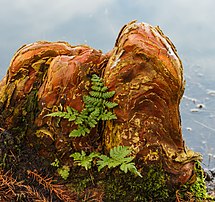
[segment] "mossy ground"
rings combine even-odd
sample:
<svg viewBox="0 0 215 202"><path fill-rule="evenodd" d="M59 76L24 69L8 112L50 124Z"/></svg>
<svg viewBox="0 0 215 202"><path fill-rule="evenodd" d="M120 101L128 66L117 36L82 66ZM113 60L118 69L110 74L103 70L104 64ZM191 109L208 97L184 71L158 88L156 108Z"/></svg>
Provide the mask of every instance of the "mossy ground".
<svg viewBox="0 0 215 202"><path fill-rule="evenodd" d="M145 202L150 201L167 201L167 200L171 201L171 194L167 187L166 182L166 177L164 173L161 168L150 167L147 174L144 175L143 178L133 176L132 174L117 173L111 175L107 177L107 179L105 183L105 200L103 201L117 201L121 202L126 201L141 201Z"/></svg>
<svg viewBox="0 0 215 202"><path fill-rule="evenodd" d="M96 170L86 171L79 172L75 171L76 175L70 174L72 175L70 179L71 181L69 187L77 192L80 199L81 199L88 194L89 198L98 195L103 196L101 201L108 202L149 202L153 201L160 202L176 202L193 202L214 201L215 199L208 195L205 183L204 174L201 166L199 162L196 162L195 169L195 177L191 179L188 183L178 188L169 187L168 184L169 176L163 171L161 167L149 166L145 166L145 171L142 178L138 176L135 176L131 173L124 173L118 169L108 170L103 171L98 173ZM93 194L90 190L94 190Z"/></svg>
<svg viewBox="0 0 215 202"><path fill-rule="evenodd" d="M192 201L200 202L203 201L215 201L207 195L203 172L199 162L196 163L195 170L196 176L178 190L168 187L167 182L169 178L167 174L162 170L161 166L156 167L154 166L144 166L143 178L136 176L131 173L125 173L116 168L110 170L105 168L98 172L96 166L87 171L84 168L77 166L72 167L68 179L64 180L57 175L57 169L49 164L52 164L46 159L39 157L36 150L31 148L25 144L18 144L9 133L4 132L1 136L7 139L7 150L2 150L7 152L8 158L4 161L5 167L5 171L11 168L11 172L13 172L13 177L17 179L17 181L23 181L27 185L33 186L41 191L45 197L50 198L58 202L62 201L50 190L42 188L40 183L31 178L27 174L27 170L35 171L45 178L46 177L53 177L53 184L65 184L71 192L75 195L77 199L76 201L88 201L121 202L148 202L155 201L159 202ZM14 140L17 145L16 149L12 149L11 145ZM21 201L29 201L24 195ZM1 163L3 163L3 159L1 159Z"/></svg>
<svg viewBox="0 0 215 202"><path fill-rule="evenodd" d="M163 171L160 167L149 166L147 169L146 175L145 173L142 178L138 176L135 176L131 173L125 173L116 168L117 169L103 171L98 173L97 171L89 172L84 174L80 172L80 176L76 173L75 177L72 173L71 176L71 184L69 184L69 187L78 192L79 196L83 196L83 194L87 189L91 189L96 188L104 195L102 201L107 202L119 202L134 201L138 202L161 201L159 202L166 201L175 201L174 193L167 186L167 181L168 177Z"/></svg>

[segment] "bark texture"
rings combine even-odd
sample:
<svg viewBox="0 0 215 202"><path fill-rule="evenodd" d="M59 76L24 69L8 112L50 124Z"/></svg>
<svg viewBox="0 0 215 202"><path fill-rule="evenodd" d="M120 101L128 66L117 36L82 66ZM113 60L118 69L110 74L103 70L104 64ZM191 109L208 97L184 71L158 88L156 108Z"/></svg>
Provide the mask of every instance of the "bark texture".
<svg viewBox="0 0 215 202"><path fill-rule="evenodd" d="M180 101L184 91L183 68L174 46L170 40L165 36L159 28L143 23L137 23L133 21L122 28L116 41L114 49L105 55L101 52L87 46L72 46L64 42L38 42L21 47L13 57L6 76L0 83L0 128L8 131L15 136L19 135L24 144L37 149L38 154L53 161L57 152L64 163L68 163L71 152L83 150L88 151L104 150L107 152L112 148L119 145L130 146L133 150L138 168L144 169L144 165L162 165L162 169L170 175L170 182L173 186L186 183L193 174L193 166L195 161L199 159L199 155L186 148L182 135L179 108ZM117 120L100 123L87 137L69 138L69 132L78 126L64 119L44 116L50 113L60 110L65 112L67 105L80 111L84 108L83 95L89 94L90 78L92 74L96 74L104 78L105 83L109 90L116 92L112 100L119 104L113 111L117 116Z"/></svg>
<svg viewBox="0 0 215 202"><path fill-rule="evenodd" d="M50 145L55 145L54 149L63 155L65 154L69 155L68 151L84 149L92 151L94 143L98 137L97 130L92 131L93 136L82 137L73 139L69 138L69 132L76 127L75 125L65 119L61 120L57 118L45 117L49 113L60 110L65 110L68 105L80 111L84 108L82 98L88 91L90 83L90 76L94 73L100 75L103 68L108 58L101 52L86 46L72 46L64 42L37 42L22 47L17 51L12 60L6 76L2 81L0 85L1 90L0 93L1 127L12 131L19 126L21 132L25 137L27 144L41 148L40 154L49 158L53 155L53 147Z"/></svg>
<svg viewBox="0 0 215 202"><path fill-rule="evenodd" d="M114 109L118 119L107 123L104 134L105 140L105 145L107 150L115 146L124 145L132 147L137 158L139 164L147 163L152 164L162 163L165 169L172 174L172 183L184 183L189 179L192 174L194 160L199 158L198 154L186 149L182 136L179 108L180 100L184 91L183 68L174 46L158 27L153 27L150 25L142 23L131 22L122 29L116 41L115 47L105 70L104 77L106 84L110 90L116 91L113 101L119 103L118 107Z"/></svg>

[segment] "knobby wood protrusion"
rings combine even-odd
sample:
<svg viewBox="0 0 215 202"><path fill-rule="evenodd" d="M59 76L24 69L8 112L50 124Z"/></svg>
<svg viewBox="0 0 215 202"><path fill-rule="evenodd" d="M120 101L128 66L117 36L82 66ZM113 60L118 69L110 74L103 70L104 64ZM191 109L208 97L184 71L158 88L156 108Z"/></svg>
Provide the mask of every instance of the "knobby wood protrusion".
<svg viewBox="0 0 215 202"><path fill-rule="evenodd" d="M131 146L140 164L142 163L155 164L161 163L165 170L172 174L172 184L179 183L184 184L192 175L194 160L199 159L199 155L190 150L187 150L182 137L181 125L179 109L180 100L184 91L183 68L174 46L171 42L161 31L158 27L153 27L150 25L142 23L131 22L122 29L115 45L113 52L105 69L104 78L109 89L116 91L113 101L119 103L118 107L114 109L118 119L107 123L104 133L105 141L105 145L107 150L115 146L122 145Z"/></svg>
<svg viewBox="0 0 215 202"><path fill-rule="evenodd" d="M38 42L21 47L14 56L10 64L7 74L0 83L0 127L9 132L23 143L36 150L40 156L53 161L57 154L65 164L72 166L69 155L73 152L84 150L89 152L96 151L103 151L108 152L112 148L119 145L131 146L137 167L143 169L145 165L160 165L171 177L169 183L175 186L184 184L193 176L194 162L200 159L200 155L186 148L182 135L179 107L180 101L184 91L183 68L174 46L159 28L143 23L137 23L133 21L122 28L117 39L113 50L106 54L87 46L72 46L65 42ZM113 111L117 115L117 120L101 122L92 130L88 136L76 138L69 138L69 132L78 126L67 120L54 117L46 117L49 113L61 110L65 111L67 106L73 107L80 112L84 107L83 98L89 91L91 74L96 74L104 79L105 84L111 91L115 91L115 96L110 100L119 104Z"/></svg>

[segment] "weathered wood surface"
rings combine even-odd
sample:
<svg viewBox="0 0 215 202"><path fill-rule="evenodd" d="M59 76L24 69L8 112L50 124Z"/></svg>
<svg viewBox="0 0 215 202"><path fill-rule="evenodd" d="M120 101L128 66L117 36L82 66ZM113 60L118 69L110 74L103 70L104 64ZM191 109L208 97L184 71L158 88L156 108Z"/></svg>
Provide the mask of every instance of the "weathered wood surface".
<svg viewBox="0 0 215 202"><path fill-rule="evenodd" d="M38 42L24 46L17 51L11 62L6 77L0 82L0 127L14 134L18 132L22 134L24 141L32 147L41 148L38 154L54 160L54 152L61 153L62 158L67 157L71 152L83 149L89 151L97 149L108 151L113 147L119 145L130 146L134 151L138 169L145 164L162 164L165 171L171 175L171 184L185 184L192 175L194 161L199 159L199 155L186 148L182 135L179 108L180 100L184 91L183 68L175 48L169 39L163 34L159 28L142 23L131 22L122 28L116 41L114 49L106 55L99 51L86 46L72 46L64 42ZM117 91L112 100L120 105L114 109L118 119L99 126L92 131L89 136L72 139L68 137L69 132L76 127L66 120L58 120L52 117L44 117L49 113L70 106L80 111L83 107L82 96L88 93L90 83L90 77L94 72L103 78L110 90Z"/></svg>
<svg viewBox="0 0 215 202"><path fill-rule="evenodd" d="M119 119L108 122L105 131L105 145L108 150L114 146L121 145L131 146L136 154L139 163L150 163L154 164L161 162L164 166L166 170L173 174L172 181L184 183L189 179L192 174L193 166L193 160L198 158L198 154L186 149L182 135L179 107L180 101L184 91L183 68L179 57L173 44L162 32L158 27L153 27L147 24L133 22L123 27L118 37L112 54L106 67L104 76L106 83L110 90L116 91L113 101L120 105L114 111Z"/></svg>

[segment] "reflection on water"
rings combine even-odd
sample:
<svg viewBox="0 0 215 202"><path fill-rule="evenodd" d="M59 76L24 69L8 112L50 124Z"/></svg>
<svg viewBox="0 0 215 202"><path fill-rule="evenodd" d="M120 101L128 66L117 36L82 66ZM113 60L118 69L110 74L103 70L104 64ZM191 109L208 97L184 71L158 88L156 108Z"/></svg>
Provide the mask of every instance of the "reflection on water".
<svg viewBox="0 0 215 202"><path fill-rule="evenodd" d="M121 27L126 23L134 19L155 25L159 25L167 36L172 40L177 48L183 62L186 81L186 88L185 95L182 101L181 108L183 131L184 136L189 147L204 154L204 161L206 168L209 163L211 167L215 167L215 88L214 84L215 80L214 76L215 72L213 57L215 54L215 39L214 41L215 28L214 24L215 14L214 9L215 5L215 1L211 0L198 1L198 3L194 0L167 0L161 3L159 0L150 1L146 0L90 0L69 1L65 0L58 1L56 0L34 0L30 1L26 0L1 0L0 15L0 24L1 28L0 37L0 80L5 74L10 60L17 49L24 44L40 40L57 41L61 40L66 41L73 45L86 43L95 48L103 50L105 52L112 49L115 39Z"/></svg>

